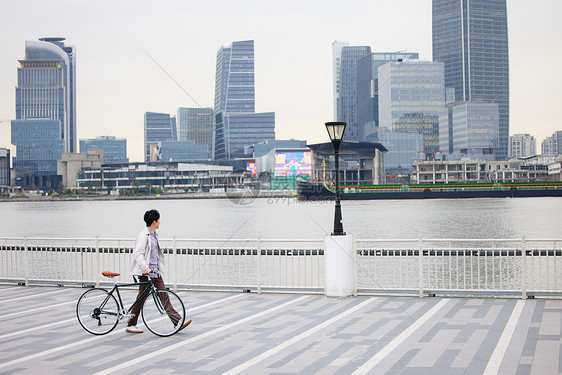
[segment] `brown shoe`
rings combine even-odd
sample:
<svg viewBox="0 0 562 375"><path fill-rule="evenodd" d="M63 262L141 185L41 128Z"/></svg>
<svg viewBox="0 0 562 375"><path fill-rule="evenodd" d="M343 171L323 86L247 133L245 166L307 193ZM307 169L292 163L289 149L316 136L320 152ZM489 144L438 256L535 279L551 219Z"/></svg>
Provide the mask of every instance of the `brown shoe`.
<svg viewBox="0 0 562 375"><path fill-rule="evenodd" d="M178 332L182 330L188 326L192 321L193 320L188 320L184 322L184 323L178 331Z"/></svg>

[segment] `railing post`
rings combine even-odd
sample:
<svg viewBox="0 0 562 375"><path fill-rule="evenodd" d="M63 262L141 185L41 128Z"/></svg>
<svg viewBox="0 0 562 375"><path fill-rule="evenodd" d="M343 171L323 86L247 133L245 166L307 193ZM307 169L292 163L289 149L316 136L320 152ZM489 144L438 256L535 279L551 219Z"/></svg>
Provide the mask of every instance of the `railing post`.
<svg viewBox="0 0 562 375"><path fill-rule="evenodd" d="M261 294L261 244L261 237L258 237L257 240L257 294Z"/></svg>
<svg viewBox="0 0 562 375"><path fill-rule="evenodd" d="M420 298L424 298L423 279L423 241L420 235L418 242L418 247L419 251L418 262L419 283L419 294Z"/></svg>
<svg viewBox="0 0 562 375"><path fill-rule="evenodd" d="M25 286L29 286L29 264L28 245L28 238L26 235L24 238L24 263L25 261L24 270L25 282Z"/></svg>
<svg viewBox="0 0 562 375"><path fill-rule="evenodd" d="M521 246L521 250L522 254L521 259L522 261L521 268L522 276L521 274L522 290L522 299L527 299L527 294L526 273L526 239L524 235L522 238Z"/></svg>
<svg viewBox="0 0 562 375"><path fill-rule="evenodd" d="M172 245L173 251L173 257L175 265L175 273L173 281L173 288L176 293L178 289L177 284L178 275L179 273L178 268L179 258L177 253L176 236L173 236L173 247Z"/></svg>
<svg viewBox="0 0 562 375"><path fill-rule="evenodd" d="M95 246L97 267L96 278L96 287L100 287L100 275L102 271L101 270L101 257L99 249L99 235L96 235L95 240Z"/></svg>
<svg viewBox="0 0 562 375"><path fill-rule="evenodd" d="M357 240L355 236L353 237L352 248L352 258L353 286L353 296L357 296L357 281L358 279L357 274L358 270L357 263Z"/></svg>

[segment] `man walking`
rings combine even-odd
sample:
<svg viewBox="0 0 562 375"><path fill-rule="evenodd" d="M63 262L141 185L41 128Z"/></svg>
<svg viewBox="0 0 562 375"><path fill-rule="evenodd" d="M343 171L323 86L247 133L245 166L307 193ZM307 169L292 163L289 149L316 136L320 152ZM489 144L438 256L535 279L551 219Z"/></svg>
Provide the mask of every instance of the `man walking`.
<svg viewBox="0 0 562 375"><path fill-rule="evenodd" d="M162 276L165 265L164 255L159 244L158 237L156 231L160 225L160 215L158 211L153 209L145 212L144 217L146 227L138 236L136 240L131 263L131 275L138 277L140 282L147 282L149 277L157 290L166 288ZM132 317L128 320L128 325L125 331L131 333L143 333L143 331L136 326L139 315L144 301L148 295L147 293L142 299L137 302L131 311ZM174 310L166 296L162 301L172 322L176 325L182 317ZM138 297L142 294L146 287L146 284L140 284ZM188 326L192 320L188 320L183 323L180 329L181 330Z"/></svg>

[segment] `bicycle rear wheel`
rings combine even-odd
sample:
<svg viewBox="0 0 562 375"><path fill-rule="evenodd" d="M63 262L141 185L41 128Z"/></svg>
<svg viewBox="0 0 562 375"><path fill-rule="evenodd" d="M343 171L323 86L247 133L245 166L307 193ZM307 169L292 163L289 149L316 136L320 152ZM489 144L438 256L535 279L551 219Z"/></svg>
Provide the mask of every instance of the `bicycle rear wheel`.
<svg viewBox="0 0 562 375"><path fill-rule="evenodd" d="M154 290L146 299L143 304L142 315L143 321L146 327L154 334L165 337L170 336L178 332L185 320L185 308L183 303L179 297L172 291L162 289L160 290Z"/></svg>
<svg viewBox="0 0 562 375"><path fill-rule="evenodd" d="M98 288L94 288L85 292L78 301L76 309L77 318L81 326L90 333L96 335L101 335L106 334L112 331L118 323L119 319L119 310L117 301L114 296L109 294L107 290Z"/></svg>

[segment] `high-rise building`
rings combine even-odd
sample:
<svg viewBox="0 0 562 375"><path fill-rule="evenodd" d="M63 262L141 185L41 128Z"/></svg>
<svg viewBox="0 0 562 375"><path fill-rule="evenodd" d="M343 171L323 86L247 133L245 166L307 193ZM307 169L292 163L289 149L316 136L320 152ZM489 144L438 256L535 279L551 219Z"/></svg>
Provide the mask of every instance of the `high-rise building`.
<svg viewBox="0 0 562 375"><path fill-rule="evenodd" d="M151 145L156 145L162 141L176 141L177 137L176 118L164 113L145 112L144 117L144 134L145 156L145 161L151 161Z"/></svg>
<svg viewBox="0 0 562 375"><path fill-rule="evenodd" d="M25 48L25 59L19 61L18 76L16 91L16 119L11 123L12 142L16 147L16 155L14 159L14 168L23 170L40 175L56 175L56 162L63 152L76 152L76 85L75 48L63 44L64 38L43 38L38 41L26 41Z"/></svg>
<svg viewBox="0 0 562 375"><path fill-rule="evenodd" d="M455 89L455 101L484 101L499 104L499 144L496 156L497 160L506 160L508 153L509 123L509 75L508 42L506 0L432 0L432 23L433 61L444 63L445 77L445 87Z"/></svg>
<svg viewBox="0 0 562 375"><path fill-rule="evenodd" d="M231 45L220 48L217 54L215 95L215 103L213 113L212 155L214 160L223 160L244 157L244 147L269 140L275 140L275 116L273 112L263 113L255 113L254 45L254 40L233 42Z"/></svg>
<svg viewBox="0 0 562 375"><path fill-rule="evenodd" d="M211 150L212 144L212 108L179 108L177 111L178 137L178 141L192 141L196 144L201 145L206 145L208 150Z"/></svg>
<svg viewBox="0 0 562 375"><path fill-rule="evenodd" d="M8 186L11 184L10 167L10 149L4 148L0 148L0 186Z"/></svg>
<svg viewBox="0 0 562 375"><path fill-rule="evenodd" d="M408 59L419 59L419 53L399 52L372 52L371 54L360 58L357 62L356 93L357 91L357 121L364 136L358 141L364 141L367 136L375 131L379 125L378 102L379 98L378 89L378 67L383 65L391 61L400 61Z"/></svg>
<svg viewBox="0 0 562 375"><path fill-rule="evenodd" d="M128 162L126 140L125 138L117 138L113 136L101 136L94 139L80 139L79 143L80 153L88 153L88 150L93 149L103 149L103 159L105 163L120 162L118 163Z"/></svg>
<svg viewBox="0 0 562 375"><path fill-rule="evenodd" d="M541 144L541 154L546 155L562 155L562 131L556 131L551 137L547 137Z"/></svg>
<svg viewBox="0 0 562 375"><path fill-rule="evenodd" d="M536 141L535 137L529 134L515 134L509 137L509 157L528 157L536 155Z"/></svg>
<svg viewBox="0 0 562 375"><path fill-rule="evenodd" d="M341 52L343 47L349 45L349 42L345 41L334 41L332 45L333 69L333 106L334 116L333 118L336 122L338 115L338 101L340 93L341 63Z"/></svg>
<svg viewBox="0 0 562 375"><path fill-rule="evenodd" d="M350 141L359 141L364 139L364 130L363 126L359 126L358 118L357 91L357 61L363 57L371 55L371 48L368 46L341 46L341 52L339 74L339 86L337 90L338 95L337 100L337 121L342 121L347 123L346 131L344 135L344 139Z"/></svg>
<svg viewBox="0 0 562 375"><path fill-rule="evenodd" d="M388 62L378 68L379 89L379 126L398 132L405 132L422 134L424 138L424 151L429 154L439 149L439 114L443 107L445 102L443 63L414 60L403 60L405 61Z"/></svg>
<svg viewBox="0 0 562 375"><path fill-rule="evenodd" d="M498 146L499 130L499 115L498 104L494 103L478 102L455 102L447 104L440 114L440 124L439 131L440 149L448 160L467 158L478 160L492 161L496 159L495 154Z"/></svg>

